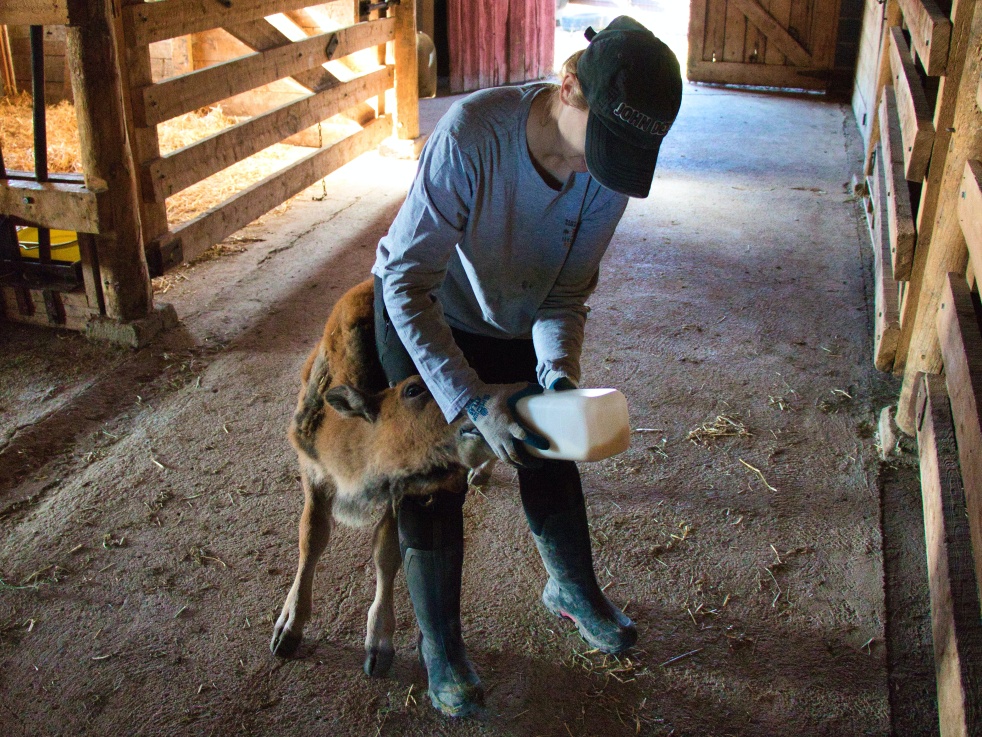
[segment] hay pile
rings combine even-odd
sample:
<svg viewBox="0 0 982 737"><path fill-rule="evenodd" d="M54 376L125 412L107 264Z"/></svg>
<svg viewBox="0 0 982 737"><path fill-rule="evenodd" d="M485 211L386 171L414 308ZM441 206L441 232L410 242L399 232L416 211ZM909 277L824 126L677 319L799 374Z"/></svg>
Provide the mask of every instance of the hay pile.
<svg viewBox="0 0 982 737"><path fill-rule="evenodd" d="M178 193L167 200L168 223L172 227L193 218L261 179L310 153L312 149L282 144L276 144ZM29 171L34 170L31 95L25 92L18 95L0 98L0 138L5 166L10 170ZM69 102L64 101L47 107L48 166L50 172L81 173L80 148L74 106ZM236 124L242 119L225 115L219 106L183 115L158 125L161 154L169 153ZM276 213L287 209L288 201L271 212Z"/></svg>

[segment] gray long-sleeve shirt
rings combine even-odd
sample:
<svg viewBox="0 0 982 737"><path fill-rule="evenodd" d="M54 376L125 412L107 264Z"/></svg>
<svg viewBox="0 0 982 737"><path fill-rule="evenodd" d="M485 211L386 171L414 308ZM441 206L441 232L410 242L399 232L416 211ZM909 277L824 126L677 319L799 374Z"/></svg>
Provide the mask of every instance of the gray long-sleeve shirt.
<svg viewBox="0 0 982 737"><path fill-rule="evenodd" d="M563 375L577 381L588 297L596 287L600 263L629 198L601 186L587 174L573 174L558 192L547 185L532 163L526 139L526 125L532 100L548 87L544 83L479 91L454 104L435 129L424 148L410 193L387 233L379 242L373 273L382 279L384 302L395 329L448 421L452 421L482 385L454 342L449 326L471 333L500 338L532 338L536 353L538 381L545 387Z"/></svg>

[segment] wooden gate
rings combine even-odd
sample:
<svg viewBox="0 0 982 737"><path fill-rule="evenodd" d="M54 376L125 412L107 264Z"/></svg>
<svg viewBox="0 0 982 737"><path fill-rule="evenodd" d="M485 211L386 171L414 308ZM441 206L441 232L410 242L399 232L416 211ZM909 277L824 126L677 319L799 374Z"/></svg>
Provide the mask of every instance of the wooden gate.
<svg viewBox="0 0 982 737"><path fill-rule="evenodd" d="M448 25L450 92L456 93L543 78L553 72L556 0L500 0L476 2L469 0L448 0Z"/></svg>
<svg viewBox="0 0 982 737"><path fill-rule="evenodd" d="M841 0L692 0L689 33L688 77L690 81L826 90L831 80Z"/></svg>

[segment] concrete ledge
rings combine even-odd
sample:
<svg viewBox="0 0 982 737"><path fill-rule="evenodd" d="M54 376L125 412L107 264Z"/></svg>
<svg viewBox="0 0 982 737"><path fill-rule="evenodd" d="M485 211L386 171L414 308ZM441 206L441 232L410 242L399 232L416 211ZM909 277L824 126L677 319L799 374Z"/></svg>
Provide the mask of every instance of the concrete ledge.
<svg viewBox="0 0 982 737"><path fill-rule="evenodd" d="M136 348L141 348L149 343L162 332L178 326L177 312L171 304L157 304L153 313L146 318L127 322L122 322L104 317L93 318L87 323L85 333L88 338Z"/></svg>

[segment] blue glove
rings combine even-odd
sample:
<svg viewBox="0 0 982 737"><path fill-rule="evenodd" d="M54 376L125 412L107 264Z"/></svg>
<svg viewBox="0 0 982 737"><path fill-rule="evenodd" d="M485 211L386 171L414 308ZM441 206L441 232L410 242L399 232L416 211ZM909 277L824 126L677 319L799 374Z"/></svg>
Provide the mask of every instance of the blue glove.
<svg viewBox="0 0 982 737"><path fill-rule="evenodd" d="M526 443L538 449L545 450L550 446L548 440L524 427L515 416L515 408L517 401L523 397L541 393L543 389L537 385L525 383L495 384L484 385L465 407L468 415L495 455L500 459L512 465L519 466L528 465L528 457L516 440Z"/></svg>

